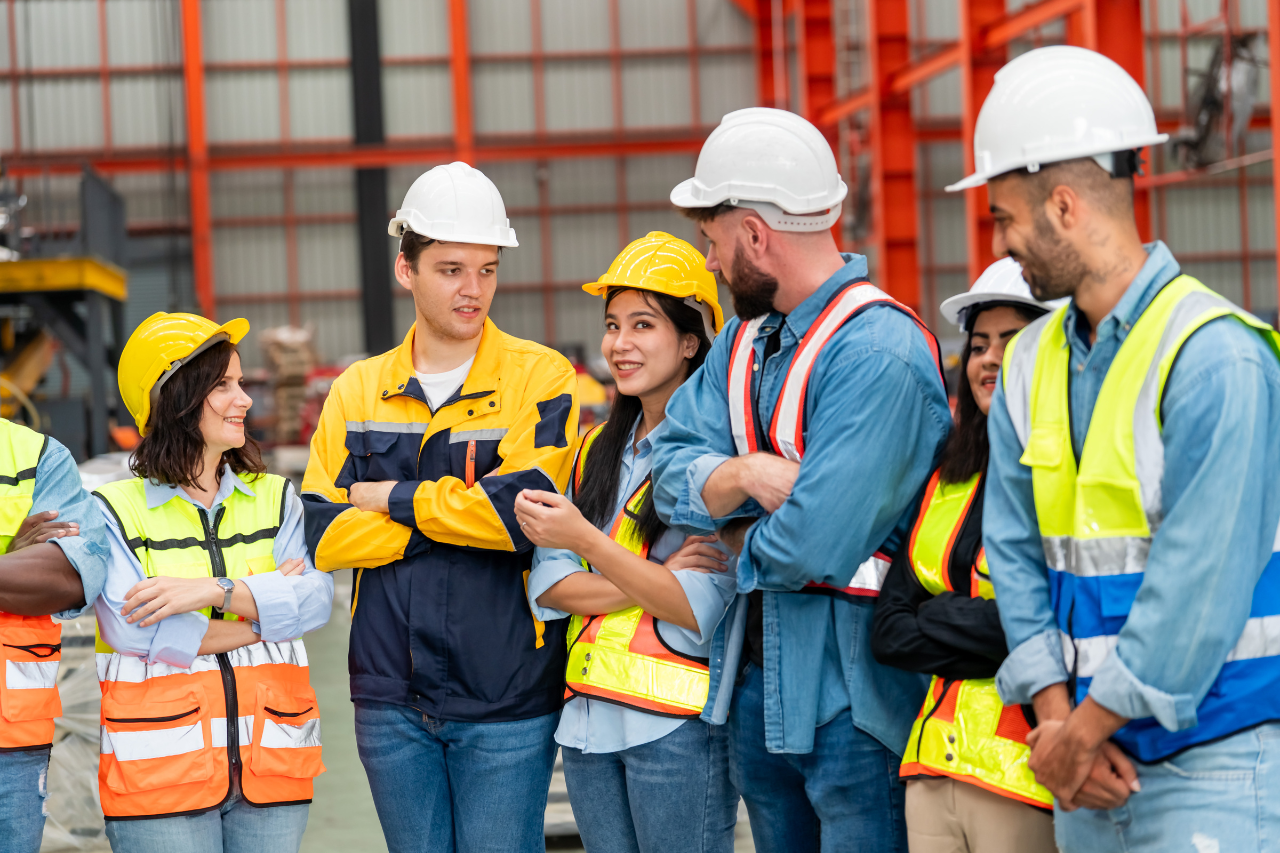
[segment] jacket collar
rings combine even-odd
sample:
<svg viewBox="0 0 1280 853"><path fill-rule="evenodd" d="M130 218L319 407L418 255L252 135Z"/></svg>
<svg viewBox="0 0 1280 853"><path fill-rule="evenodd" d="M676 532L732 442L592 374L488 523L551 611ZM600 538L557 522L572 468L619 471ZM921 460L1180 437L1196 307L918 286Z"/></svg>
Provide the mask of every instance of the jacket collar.
<svg viewBox="0 0 1280 853"><path fill-rule="evenodd" d="M490 319L486 318L473 365L462 385L441 407L463 399L473 399L488 396L496 391L500 380L503 348L500 331ZM377 394L383 400L405 394L426 404L426 399L417 380L412 357L416 322L389 360L386 360L380 373Z"/></svg>
<svg viewBox="0 0 1280 853"><path fill-rule="evenodd" d="M202 504L190 497L183 487L170 484L164 484L148 479L144 484L147 509L154 509L177 497L204 509ZM230 496L232 491L239 491L249 497L256 497L255 492L238 476L233 473L229 465L224 465L219 488L215 496L212 506L216 507Z"/></svg>

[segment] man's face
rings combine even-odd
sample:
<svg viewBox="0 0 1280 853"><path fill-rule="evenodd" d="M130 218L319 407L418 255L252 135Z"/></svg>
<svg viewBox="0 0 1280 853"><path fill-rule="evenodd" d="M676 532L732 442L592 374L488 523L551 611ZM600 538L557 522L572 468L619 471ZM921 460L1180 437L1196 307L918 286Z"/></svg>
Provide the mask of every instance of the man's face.
<svg viewBox="0 0 1280 853"><path fill-rule="evenodd" d="M473 244L435 242L425 248L419 256L416 272L401 253L394 266L399 284L412 292L419 324L436 337L448 340L472 340L481 333L496 289L496 279L499 260L497 247Z"/></svg>
<svg viewBox="0 0 1280 853"><path fill-rule="evenodd" d="M741 319L748 320L771 312L778 285L777 279L763 272L748 259L742 245L742 224L745 214L736 210L701 224L701 232L708 242L706 268L714 274L718 283L729 289L735 312Z"/></svg>
<svg viewBox="0 0 1280 853"><path fill-rule="evenodd" d="M1077 250L1063 235L1046 214L1047 203L1034 203L1029 198L1031 188L1023 177L1018 175L1005 175L989 181L987 185L990 209L994 219L992 251L997 258L1006 254L1018 261L1033 295L1039 300L1044 301L1073 296L1088 272L1088 268Z"/></svg>

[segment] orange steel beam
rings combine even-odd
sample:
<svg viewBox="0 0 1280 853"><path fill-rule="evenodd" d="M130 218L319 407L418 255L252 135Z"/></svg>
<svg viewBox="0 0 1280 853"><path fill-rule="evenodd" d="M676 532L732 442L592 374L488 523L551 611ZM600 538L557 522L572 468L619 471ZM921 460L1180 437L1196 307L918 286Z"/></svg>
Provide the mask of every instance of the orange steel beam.
<svg viewBox="0 0 1280 853"><path fill-rule="evenodd" d="M1005 19L1004 0L960 0L960 26L962 125L961 142L965 174L971 174L975 168L973 141L978 113L992 87L996 71L1005 63L1007 53L1003 43L992 45L984 44L983 35ZM993 221L988 208L987 189L983 186L964 191L966 218L967 256L969 281L973 282L995 259L992 249ZM1006 24L1004 32L1013 32Z"/></svg>
<svg viewBox="0 0 1280 853"><path fill-rule="evenodd" d="M467 0L449 0L449 10L451 65L453 85L453 96L454 132L458 159L468 163L473 163L475 156L474 150L475 146L469 40L468 33Z"/></svg>
<svg viewBox="0 0 1280 853"><path fill-rule="evenodd" d="M876 254L876 280L880 287L913 309L919 309L918 213L916 179L916 139L909 94L892 93L885 84L893 71L910 63L909 0L871 0L867 5L869 67L872 95L870 128L873 244Z"/></svg>
<svg viewBox="0 0 1280 853"><path fill-rule="evenodd" d="M781 0L756 0L754 11L750 13L755 23L756 37L757 81L758 105L785 109L787 99L785 49L785 26L775 27L775 2L781 6ZM745 9L747 4L744 0L739 5Z"/></svg>
<svg viewBox="0 0 1280 853"><path fill-rule="evenodd" d="M194 286L202 313L211 319L216 317L211 233L212 229L208 148L206 126L200 9L200 0L182 0L181 8L186 116L188 188L189 195Z"/></svg>
<svg viewBox="0 0 1280 853"><path fill-rule="evenodd" d="M1268 0L1268 45L1280 45L1280 0ZM1272 60L1269 64L1271 98L1280 98L1280 61L1273 55ZM1271 135L1273 150L1280 138L1280 108L1271 110ZM1280 200L1280 169L1276 169L1273 164L1272 172L1273 186L1273 200ZM1275 246L1280 250L1280 209L1275 216L1275 226L1277 233ZM1278 287L1280 287L1280 276L1278 276ZM1280 263L1276 267L1280 271Z"/></svg>

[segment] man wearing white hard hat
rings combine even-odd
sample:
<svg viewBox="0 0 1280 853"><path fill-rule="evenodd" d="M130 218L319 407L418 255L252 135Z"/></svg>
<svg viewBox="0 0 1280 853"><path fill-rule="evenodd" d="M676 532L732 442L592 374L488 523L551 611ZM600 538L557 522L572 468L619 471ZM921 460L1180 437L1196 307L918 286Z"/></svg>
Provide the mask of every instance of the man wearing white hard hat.
<svg viewBox="0 0 1280 853"><path fill-rule="evenodd" d="M690 533L716 531L738 553L738 597L712 639L710 696L702 718L729 727L731 776L747 804L757 851L905 851L899 760L924 693L924 678L876 663L868 644L872 612L888 562L947 435L950 418L935 339L912 312L869 283L865 257L840 253L830 231L847 190L825 137L806 120L785 111L757 108L727 114L704 145L693 177L674 189L671 200L697 222L708 242L707 265L729 289L737 316L719 336L701 369L674 394L667 408L669 429L654 445L654 495L660 516Z"/></svg>
<svg viewBox="0 0 1280 853"><path fill-rule="evenodd" d="M1007 348L989 419L990 458L983 527L985 546L1010 652L996 679L1004 703L1033 703L1039 725L1029 736L1031 770L1057 798L1056 841L1065 852L1273 849L1280 810L1274 787L1280 776L1280 667L1280 559L1274 557L1280 496L1274 473L1280 466L1280 344L1270 328L1182 272L1164 243L1141 244L1133 214L1133 183L1141 148L1164 142L1142 89L1114 61L1079 47L1048 47L1028 52L1001 69L978 117L973 141L977 171L949 190L986 185L995 225L992 251L1018 260L1035 297L1070 297L1070 303L1028 326Z"/></svg>
<svg viewBox="0 0 1280 853"><path fill-rule="evenodd" d="M395 277L413 296L417 320L399 348L355 364L336 380L320 419L303 485L308 543L320 570L356 568L349 661L357 743L390 851L542 851L543 817L554 757L566 651L564 622L542 624L531 614L524 590L534 550L514 514L515 497L524 489L564 491L577 432L576 376L567 359L546 347L508 336L488 319L503 248L518 246L497 187L478 170L460 162L434 168L415 181L388 230L401 241Z"/></svg>

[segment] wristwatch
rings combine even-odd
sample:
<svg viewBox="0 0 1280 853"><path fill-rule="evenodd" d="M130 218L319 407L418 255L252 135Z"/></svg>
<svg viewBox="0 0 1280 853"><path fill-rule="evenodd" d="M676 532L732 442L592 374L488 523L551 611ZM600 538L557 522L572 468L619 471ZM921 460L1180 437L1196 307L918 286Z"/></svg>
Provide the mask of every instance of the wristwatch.
<svg viewBox="0 0 1280 853"><path fill-rule="evenodd" d="M224 590L224 599L222 605L218 610L223 613L228 612L231 605L232 596L235 586L235 582L231 579L224 577L218 577L214 579L217 585Z"/></svg>

